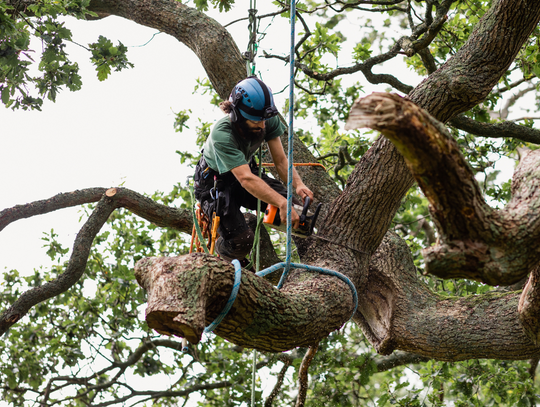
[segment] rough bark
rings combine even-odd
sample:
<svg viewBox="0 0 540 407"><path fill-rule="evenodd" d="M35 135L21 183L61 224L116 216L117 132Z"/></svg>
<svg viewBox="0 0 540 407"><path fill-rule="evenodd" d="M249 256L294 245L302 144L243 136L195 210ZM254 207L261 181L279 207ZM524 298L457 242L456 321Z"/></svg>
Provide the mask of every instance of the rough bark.
<svg viewBox="0 0 540 407"><path fill-rule="evenodd" d="M374 319L358 322L369 327L369 338L379 353L388 354L395 349L409 352L432 359L451 361L482 358L522 360L531 358L540 354L540 350L525 333L519 319L518 310L519 292L493 292L465 297L445 297L434 293L425 285L419 282L411 254L404 241L395 235L388 233L372 259L369 269L370 286L359 292L359 297L362 301L359 307L375 316Z"/></svg>
<svg viewBox="0 0 540 407"><path fill-rule="evenodd" d="M369 127L380 131L391 140L405 159L410 170L429 202L430 212L440 234L440 242L423 250L427 272L443 278L470 278L493 285L510 285L522 279L540 260L540 250L531 250L540 237L540 166L540 152L524 151L520 163L515 173L512 191L514 197L502 211L491 208L485 201L472 170L461 153L458 145L441 123L432 118L427 112L399 96L385 93L375 93L355 102L347 124L348 128Z"/></svg>
<svg viewBox="0 0 540 407"><path fill-rule="evenodd" d="M525 332L534 343L538 346L540 339L540 294L539 278L540 274L540 266L538 266L532 271L527 283L522 292L519 302L518 310L521 323Z"/></svg>
<svg viewBox="0 0 540 407"><path fill-rule="evenodd" d="M350 315L353 309L352 294L347 285L337 278L318 275L311 276L307 285L304 281L288 284L284 289L278 290L267 281L244 270L238 295L228 315L213 332L240 346L271 352L285 351L297 347L305 347L317 342L333 331L340 328L346 320L342 315ZM148 293L148 307L146 311L146 319L149 326L161 333L186 337L191 343L199 343L205 326L211 323L222 310L231 293L234 277L234 266L216 257L197 253L179 257L147 258L136 263L135 274L138 282Z"/></svg>

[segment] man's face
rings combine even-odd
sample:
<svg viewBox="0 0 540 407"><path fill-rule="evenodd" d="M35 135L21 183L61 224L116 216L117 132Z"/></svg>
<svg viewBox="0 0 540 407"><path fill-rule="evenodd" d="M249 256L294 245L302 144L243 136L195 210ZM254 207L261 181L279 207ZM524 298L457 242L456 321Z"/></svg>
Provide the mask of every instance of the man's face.
<svg viewBox="0 0 540 407"><path fill-rule="evenodd" d="M249 137L253 136L258 138L265 135L265 121L258 121L246 120L239 123L239 126L242 131L244 137Z"/></svg>

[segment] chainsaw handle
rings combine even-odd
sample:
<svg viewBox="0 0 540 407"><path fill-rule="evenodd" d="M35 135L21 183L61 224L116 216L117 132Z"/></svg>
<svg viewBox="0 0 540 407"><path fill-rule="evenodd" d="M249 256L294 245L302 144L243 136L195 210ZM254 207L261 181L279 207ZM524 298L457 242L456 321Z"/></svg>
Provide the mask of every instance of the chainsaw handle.
<svg viewBox="0 0 540 407"><path fill-rule="evenodd" d="M300 223L306 222L305 221L307 217L308 208L310 204L310 200L309 196L306 196L304 200L304 204L302 213L300 217Z"/></svg>

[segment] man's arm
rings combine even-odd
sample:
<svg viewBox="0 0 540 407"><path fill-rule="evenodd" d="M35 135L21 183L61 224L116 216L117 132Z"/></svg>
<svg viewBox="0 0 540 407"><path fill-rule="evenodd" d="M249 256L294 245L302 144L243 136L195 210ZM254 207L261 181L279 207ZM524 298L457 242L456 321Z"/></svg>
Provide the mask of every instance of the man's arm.
<svg viewBox="0 0 540 407"><path fill-rule="evenodd" d="M240 183L247 191L260 200L273 205L280 209L280 218L283 223L287 223L287 199L282 196L274 190L260 178L252 173L248 164L245 164L230 170ZM299 228L299 217L295 210L291 210L291 217L293 228Z"/></svg>
<svg viewBox="0 0 540 407"><path fill-rule="evenodd" d="M283 146L279 137L278 137L267 142L274 163L280 177L285 184L287 184L288 168L288 161L284 151ZM312 203L314 198L312 191L305 185L294 167L293 166L292 174L293 172L292 182L297 194L304 200L308 195Z"/></svg>

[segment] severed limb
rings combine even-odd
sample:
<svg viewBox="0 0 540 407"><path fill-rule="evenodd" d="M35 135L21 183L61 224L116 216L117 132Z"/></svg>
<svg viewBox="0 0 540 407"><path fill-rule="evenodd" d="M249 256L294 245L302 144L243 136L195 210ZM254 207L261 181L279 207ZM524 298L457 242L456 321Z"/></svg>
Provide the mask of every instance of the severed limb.
<svg viewBox="0 0 540 407"><path fill-rule="evenodd" d="M521 323L524 330L534 343L538 345L540 340L540 289L540 264L530 274L529 279L523 290L520 298L518 310Z"/></svg>
<svg viewBox="0 0 540 407"><path fill-rule="evenodd" d="M492 285L510 285L525 277L534 265L540 261L540 251L534 249L540 236L540 212L537 208L540 202L540 151L523 151L519 165L514 174L511 200L503 210L495 210L485 202L473 172L461 153L459 147L442 124L411 102L396 95L384 93L374 93L368 97L355 101L346 128L368 127L381 131L396 147L403 156L415 179L429 201L431 214L440 235L440 243L423 250L427 272L443 278L469 278Z"/></svg>
<svg viewBox="0 0 540 407"><path fill-rule="evenodd" d="M352 294L348 286L337 278L316 273L305 273L302 278L294 282L294 270L283 289L279 290L264 279L244 270L237 298L228 314L214 331L217 335L240 346L266 352L278 352L300 347L305 347L317 342L344 324L350 316L353 308ZM192 343L199 343L204 330L221 312L231 293L234 279L234 268L231 264L213 256L197 253L185 256L141 259L135 266L135 275L139 284L147 291L148 301L146 320L150 327L163 334L185 337Z"/></svg>

